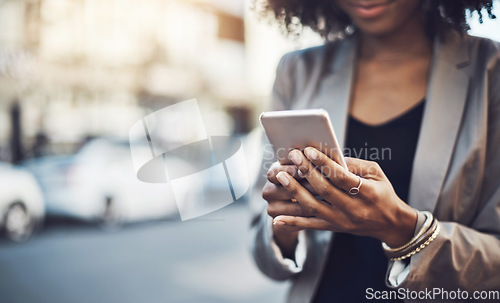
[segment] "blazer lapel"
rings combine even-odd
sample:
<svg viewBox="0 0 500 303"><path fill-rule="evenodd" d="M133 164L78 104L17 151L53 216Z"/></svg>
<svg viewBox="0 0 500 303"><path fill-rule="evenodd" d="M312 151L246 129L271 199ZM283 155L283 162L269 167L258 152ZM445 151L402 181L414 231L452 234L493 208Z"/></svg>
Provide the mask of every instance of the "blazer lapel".
<svg viewBox="0 0 500 303"><path fill-rule="evenodd" d="M465 105L469 82L469 76L466 69L469 61L469 55L461 37L453 32L443 41L436 39L434 45L434 54L429 85L427 92L426 102L420 134L413 166L408 203L418 209L431 211L435 208L452 156Z"/></svg>
<svg viewBox="0 0 500 303"><path fill-rule="evenodd" d="M330 115L332 124L338 141L341 148L344 148L346 133L347 120L355 65L357 38L351 37L342 42L338 51L330 63L328 73L320 84L316 98L316 102L317 107L322 108L328 111Z"/></svg>

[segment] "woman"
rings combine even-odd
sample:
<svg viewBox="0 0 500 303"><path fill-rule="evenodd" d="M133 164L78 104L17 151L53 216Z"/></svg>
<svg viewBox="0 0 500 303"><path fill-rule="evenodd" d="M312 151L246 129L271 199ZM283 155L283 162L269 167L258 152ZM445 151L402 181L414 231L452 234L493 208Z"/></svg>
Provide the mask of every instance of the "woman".
<svg viewBox="0 0 500 303"><path fill-rule="evenodd" d="M288 155L295 165L282 166L275 163L268 171L261 194L268 204L253 221L254 240L253 253L260 270L274 279L293 281L287 302L361 302L379 299L403 300L452 299L462 290L462 299L472 299L481 294L472 291L500 290L500 45L490 40L467 36L466 11L486 11L492 19L492 1L350 0L268 0L264 9L273 13L290 33L307 25L332 41L322 46L286 54L279 63L273 94L273 110L325 107L329 112L339 141L354 158L346 157L348 171L314 148L293 151ZM442 290L432 294L411 292L426 290ZM380 153L382 149L391 150L390 155Z"/></svg>

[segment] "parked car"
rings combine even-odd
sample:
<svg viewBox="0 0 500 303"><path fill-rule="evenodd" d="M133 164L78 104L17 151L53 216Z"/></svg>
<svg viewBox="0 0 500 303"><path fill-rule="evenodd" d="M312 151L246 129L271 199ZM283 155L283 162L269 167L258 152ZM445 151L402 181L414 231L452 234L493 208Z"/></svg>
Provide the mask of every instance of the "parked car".
<svg viewBox="0 0 500 303"><path fill-rule="evenodd" d="M16 242L21 242L30 238L36 228L43 222L45 210L44 207L43 195L39 186L34 177L28 171L1 161L0 166L0 228L4 236L10 240Z"/></svg>
<svg viewBox="0 0 500 303"><path fill-rule="evenodd" d="M30 160L24 163L25 167L32 171L41 185L45 197L47 215L71 217L87 221L99 222L106 226L115 226L121 223L165 218L178 216L178 210L173 193L169 185L164 183L145 183L137 179L132 163L130 150L128 141L101 139L92 139L75 154L70 156L53 156ZM182 189L186 199L196 199L198 193L187 188ZM182 169L191 169L189 164L179 159L173 162ZM149 150L149 146L143 147Z"/></svg>

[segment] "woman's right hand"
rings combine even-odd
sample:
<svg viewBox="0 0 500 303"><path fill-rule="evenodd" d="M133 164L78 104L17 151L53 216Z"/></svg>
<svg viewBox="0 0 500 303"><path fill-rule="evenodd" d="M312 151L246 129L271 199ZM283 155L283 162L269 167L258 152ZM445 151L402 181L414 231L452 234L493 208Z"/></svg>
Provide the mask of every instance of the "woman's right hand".
<svg viewBox="0 0 500 303"><path fill-rule="evenodd" d="M300 204L292 200L292 196L277 180L276 175L281 171L285 171L296 179L307 189L314 195L316 195L312 187L303 176L300 176L296 165L282 165L277 162L275 162L268 171L267 176L267 181L263 189L262 196L268 203L267 212L273 219L273 231L275 242L280 248L284 257L294 260L295 250L298 240L298 233L301 229L294 226L279 224L282 222L274 219L281 215L308 217L312 216L310 211Z"/></svg>

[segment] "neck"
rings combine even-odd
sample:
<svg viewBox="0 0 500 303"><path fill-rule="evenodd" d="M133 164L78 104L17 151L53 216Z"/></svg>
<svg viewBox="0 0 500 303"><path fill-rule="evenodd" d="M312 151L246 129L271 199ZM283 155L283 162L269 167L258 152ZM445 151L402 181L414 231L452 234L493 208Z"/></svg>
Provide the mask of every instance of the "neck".
<svg viewBox="0 0 500 303"><path fill-rule="evenodd" d="M395 31L384 35L372 35L361 32L360 57L363 59L381 61L396 61L420 57L430 57L432 52L432 43L425 30L422 19L417 16Z"/></svg>

